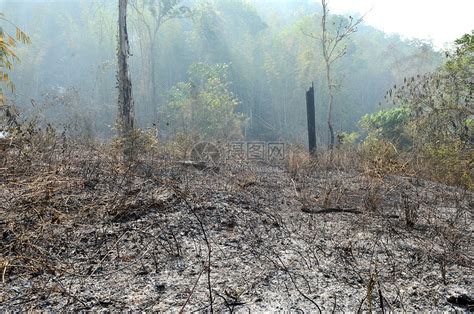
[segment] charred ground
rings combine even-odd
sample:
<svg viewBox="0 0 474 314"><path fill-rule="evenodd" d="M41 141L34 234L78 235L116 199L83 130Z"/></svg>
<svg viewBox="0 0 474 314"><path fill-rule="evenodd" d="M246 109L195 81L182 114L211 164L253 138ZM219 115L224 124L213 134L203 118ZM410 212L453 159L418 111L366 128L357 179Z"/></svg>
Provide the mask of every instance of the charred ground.
<svg viewBox="0 0 474 314"><path fill-rule="evenodd" d="M89 149L56 151L25 161L11 158L5 162L1 177L0 207L2 284L0 303L1 309L88 310L237 311L292 310L314 311L349 310L454 310L459 296L472 296L473 277L472 260L473 192L407 176L382 175L329 163L321 158L301 165L294 157L285 165L226 162L210 169L198 170L191 166L155 158L144 158L125 166L117 156L106 149Z"/></svg>

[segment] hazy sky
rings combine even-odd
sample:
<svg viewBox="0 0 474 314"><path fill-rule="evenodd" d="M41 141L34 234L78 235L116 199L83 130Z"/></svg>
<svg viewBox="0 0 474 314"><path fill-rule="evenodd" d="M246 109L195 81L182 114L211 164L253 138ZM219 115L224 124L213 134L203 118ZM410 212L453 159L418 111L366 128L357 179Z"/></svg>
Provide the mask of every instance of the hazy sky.
<svg viewBox="0 0 474 314"><path fill-rule="evenodd" d="M464 34L470 32L474 27L474 0L329 0L329 4L330 10L334 13L352 13L356 12L361 13L368 13L365 19L366 23L389 33L399 33L405 37L414 38L432 39L434 44L439 47L443 47L444 43L453 41Z"/></svg>
<svg viewBox="0 0 474 314"><path fill-rule="evenodd" d="M442 48L446 42L451 42L474 29L474 0L328 0L330 9L334 13L358 13L362 14L367 13L365 22L388 33L398 33L405 37L414 38L431 39L437 47ZM64 2L70 0L30 0L28 1L49 2ZM5 2L20 1L26 0L0 0L0 6ZM319 3L321 0L312 0ZM100 0L107 2L113 0Z"/></svg>

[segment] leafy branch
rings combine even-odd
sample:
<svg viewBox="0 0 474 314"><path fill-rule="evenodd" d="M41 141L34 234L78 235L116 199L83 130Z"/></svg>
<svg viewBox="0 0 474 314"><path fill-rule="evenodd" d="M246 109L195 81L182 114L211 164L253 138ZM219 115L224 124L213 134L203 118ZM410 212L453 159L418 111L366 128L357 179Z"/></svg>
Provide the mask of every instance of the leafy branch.
<svg viewBox="0 0 474 314"><path fill-rule="evenodd" d="M7 24L11 25L15 30L15 37L5 30L1 25L0 28L0 81L6 84L13 92L14 86L11 80L8 72L13 70L13 63L21 61L13 49L20 43L25 44L31 44L31 39L27 34L5 17L4 13L0 13L0 21ZM4 105L5 100L2 88L0 86L0 107Z"/></svg>

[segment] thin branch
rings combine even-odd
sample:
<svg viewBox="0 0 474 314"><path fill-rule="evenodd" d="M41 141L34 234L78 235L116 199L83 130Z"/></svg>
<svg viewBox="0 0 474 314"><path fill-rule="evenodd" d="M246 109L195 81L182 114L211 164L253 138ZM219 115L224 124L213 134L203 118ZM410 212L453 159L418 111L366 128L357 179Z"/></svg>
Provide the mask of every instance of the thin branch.
<svg viewBox="0 0 474 314"><path fill-rule="evenodd" d="M194 292L197 285L203 273L206 268L204 267L203 267L197 278L189 295L187 299L181 308L179 312L180 314L183 313L185 308Z"/></svg>
<svg viewBox="0 0 474 314"><path fill-rule="evenodd" d="M318 308L319 313L322 313L321 309L317 303L300 290L291 273L287 266L284 263L281 259L280 256L277 255L278 260L279 260L283 267L283 268L288 275L289 275L290 279L298 292L301 293L299 294Z"/></svg>

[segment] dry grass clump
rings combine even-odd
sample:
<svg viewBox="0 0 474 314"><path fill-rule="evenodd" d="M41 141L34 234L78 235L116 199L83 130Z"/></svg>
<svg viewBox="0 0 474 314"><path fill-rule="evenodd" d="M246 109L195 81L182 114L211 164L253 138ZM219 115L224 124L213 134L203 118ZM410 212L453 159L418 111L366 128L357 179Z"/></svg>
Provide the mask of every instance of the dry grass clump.
<svg viewBox="0 0 474 314"><path fill-rule="evenodd" d="M358 169L358 168L361 163L361 158L356 146L341 146L335 148L331 150L324 150L318 154L318 170L332 170L345 171L350 172Z"/></svg>
<svg viewBox="0 0 474 314"><path fill-rule="evenodd" d="M287 169L291 177L295 179L307 173L311 172L314 168L317 162L316 158L310 155L304 147L295 145L290 147L288 151Z"/></svg>
<svg viewBox="0 0 474 314"><path fill-rule="evenodd" d="M375 212L379 209L383 199L382 186L382 182L378 179L374 179L369 177L366 184L364 198L363 197L364 203L364 207L367 211L371 212Z"/></svg>
<svg viewBox="0 0 474 314"><path fill-rule="evenodd" d="M459 143L447 145L440 144L439 147L426 146L421 149L415 149L411 151L399 151L393 144L386 140L367 140L359 146L358 152L360 165L364 172L370 176L380 178L389 175L396 175L416 177L432 180L451 185L470 189L474 189L474 149L466 149Z"/></svg>
<svg viewBox="0 0 474 314"><path fill-rule="evenodd" d="M45 272L64 272L72 265L65 265L57 256L64 250L70 250L65 245L75 245L65 239L77 224L87 224L87 220L94 219L117 221L126 220L132 208L134 215L161 205L163 201L163 182L165 178L158 173L159 169L168 167L160 165L152 158L154 150L141 149L142 154L138 155L133 161L124 162L122 150L118 149L116 143L112 145L98 144L86 147L56 135L53 129L42 130L21 134L15 134L18 145L9 145L3 152L4 159L0 171L0 221L3 239L0 251L0 271L4 283L13 274L27 274L31 276ZM146 140L139 139L133 144L148 145L146 134L141 134ZM70 230L58 235L59 230Z"/></svg>
<svg viewBox="0 0 474 314"><path fill-rule="evenodd" d="M287 169L293 178L314 172L335 171L346 171L350 172L359 169L362 162L362 159L356 148L352 146L343 146L335 148L332 150L321 150L311 156L307 151L307 149L301 146L290 146L287 163Z"/></svg>

